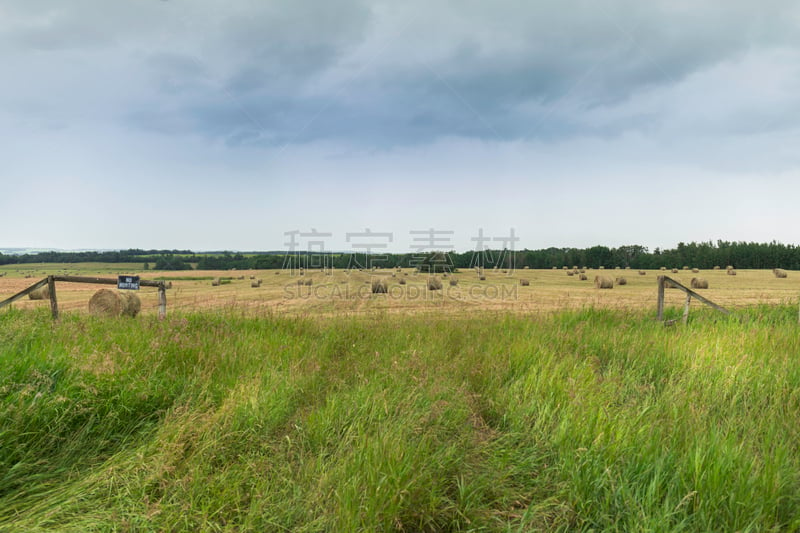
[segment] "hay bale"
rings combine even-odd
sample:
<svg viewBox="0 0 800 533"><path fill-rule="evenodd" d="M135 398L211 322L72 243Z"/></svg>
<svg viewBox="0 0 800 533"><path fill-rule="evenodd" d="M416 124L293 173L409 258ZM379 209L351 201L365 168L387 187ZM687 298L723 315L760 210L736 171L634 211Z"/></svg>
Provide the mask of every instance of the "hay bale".
<svg viewBox="0 0 800 533"><path fill-rule="evenodd" d="M726 271L727 275L734 276L738 275L736 270L731 268Z"/></svg>
<svg viewBox="0 0 800 533"><path fill-rule="evenodd" d="M526 265L522 268L525 270L528 270L530 267Z"/></svg>
<svg viewBox="0 0 800 533"><path fill-rule="evenodd" d="M371 292L374 294L384 294L388 293L388 284L386 280L382 279L376 279L372 280L371 287Z"/></svg>
<svg viewBox="0 0 800 533"><path fill-rule="evenodd" d="M454 278L449 280L449 285L452 286L457 286L458 284L458 280Z"/></svg>
<svg viewBox="0 0 800 533"><path fill-rule="evenodd" d="M661 267L660 268L661 271L665 271L668 269L664 266L663 266Z"/></svg>
<svg viewBox="0 0 800 533"><path fill-rule="evenodd" d="M586 274L583 273L579 275L579 280L584 281L588 280L588 278Z"/></svg>
<svg viewBox="0 0 800 533"><path fill-rule="evenodd" d="M405 285L406 283L406 279L404 278L400 278L399 280L399 284L401 285Z"/></svg>
<svg viewBox="0 0 800 533"><path fill-rule="evenodd" d="M557 268L558 267L554 266L553 265L552 270L557 270Z"/></svg>
<svg viewBox="0 0 800 533"><path fill-rule="evenodd" d="M211 286L220 286L221 282L220 278L218 277L216 278L214 278L211 283Z"/></svg>
<svg viewBox="0 0 800 533"><path fill-rule="evenodd" d="M249 278L250 280L254 280L255 278L255 276L254 275L250 275Z"/></svg>
<svg viewBox="0 0 800 533"><path fill-rule="evenodd" d="M305 280L304 283L305 286L311 286L313 280L310 278L309 278Z"/></svg>
<svg viewBox="0 0 800 533"><path fill-rule="evenodd" d="M640 275L645 275L647 274L646 271L642 270L639 270L638 273Z"/></svg>
<svg viewBox="0 0 800 533"><path fill-rule="evenodd" d="M671 273L675 274L679 272L677 268L673 268L671 271Z"/></svg>
<svg viewBox="0 0 800 533"><path fill-rule="evenodd" d="M605 268L605 266L603 265L601 265L597 268L600 270L604 270Z"/></svg>
<svg viewBox="0 0 800 533"><path fill-rule="evenodd" d="M566 271L567 276L574 276L575 273L572 271Z"/></svg>
<svg viewBox="0 0 800 533"><path fill-rule="evenodd" d="M609 277L605 276L596 276L594 280L595 287L599 289L612 289L614 284L613 280Z"/></svg>
<svg viewBox="0 0 800 533"><path fill-rule="evenodd" d="M692 273L695 273L696 274L700 272L701 271L697 268L692 268Z"/></svg>
<svg viewBox="0 0 800 533"><path fill-rule="evenodd" d="M485 275L480 275L479 278L480 281L485 281L486 279Z"/></svg>
<svg viewBox="0 0 800 533"><path fill-rule="evenodd" d="M785 270L778 268L773 269L773 271L776 278L787 278L788 274Z"/></svg>
<svg viewBox="0 0 800 533"><path fill-rule="evenodd" d="M719 265L715 265L713 268L713 270L721 270L721 267Z"/></svg>
<svg viewBox="0 0 800 533"><path fill-rule="evenodd" d="M568 270L568 268L566 265L561 268L564 270Z"/></svg>
<svg viewBox="0 0 800 533"><path fill-rule="evenodd" d="M50 298L50 294L49 285L45 285L29 293L28 296L30 300L42 300Z"/></svg>
<svg viewBox="0 0 800 533"><path fill-rule="evenodd" d="M583 274L587 271L586 270L585 268L581 268L580 270L579 268L579 273L582 274Z"/></svg>
<svg viewBox="0 0 800 533"><path fill-rule="evenodd" d="M523 286L528 286L530 285L530 281L526 279L520 279L520 285Z"/></svg>
<svg viewBox="0 0 800 533"><path fill-rule="evenodd" d="M261 285L261 280L255 280L255 279L251 281L251 288L259 288Z"/></svg>
<svg viewBox="0 0 800 533"><path fill-rule="evenodd" d="M165 283L165 289L172 289L173 287L173 282L171 281L169 281Z"/></svg>
<svg viewBox="0 0 800 533"><path fill-rule="evenodd" d="M694 289L708 289L708 282L706 279L700 278L696 278L696 277L691 279L691 288Z"/></svg>
<svg viewBox="0 0 800 533"><path fill-rule="evenodd" d="M92 297L89 301L88 307L90 312L95 315L112 316L112 317L123 316L135 317L141 311L141 303L139 298L135 293L126 291L124 292L115 291L108 289L99 289Z"/></svg>
<svg viewBox="0 0 800 533"><path fill-rule="evenodd" d="M439 278L433 277L429 277L427 281L427 286L428 290L441 290L442 288L442 282Z"/></svg>
<svg viewBox="0 0 800 533"><path fill-rule="evenodd" d="M627 285L627 279L624 277L617 277L616 280L616 284L619 285Z"/></svg>

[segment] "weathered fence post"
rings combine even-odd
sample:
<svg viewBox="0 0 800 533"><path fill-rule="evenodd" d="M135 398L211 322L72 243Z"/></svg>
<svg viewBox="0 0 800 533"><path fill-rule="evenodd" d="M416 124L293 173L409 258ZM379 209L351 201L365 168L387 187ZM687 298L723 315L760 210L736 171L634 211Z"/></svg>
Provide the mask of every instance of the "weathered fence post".
<svg viewBox="0 0 800 533"><path fill-rule="evenodd" d="M51 310L53 320L58 319L59 315L57 299L56 290L56 286L54 276L50 275L47 279L49 291Z"/></svg>
<svg viewBox="0 0 800 533"><path fill-rule="evenodd" d="M166 287L163 281L158 288L158 299L159 303L158 314L159 319L164 319L166 316L166 307L167 303L166 294Z"/></svg>
<svg viewBox="0 0 800 533"><path fill-rule="evenodd" d="M658 276L658 290L657 313L657 320L662 321L663 319L664 306L665 290L665 276Z"/></svg>
<svg viewBox="0 0 800 533"><path fill-rule="evenodd" d="M691 299L692 297L690 293L687 293L682 320L683 324L685 325L688 323L689 311Z"/></svg>

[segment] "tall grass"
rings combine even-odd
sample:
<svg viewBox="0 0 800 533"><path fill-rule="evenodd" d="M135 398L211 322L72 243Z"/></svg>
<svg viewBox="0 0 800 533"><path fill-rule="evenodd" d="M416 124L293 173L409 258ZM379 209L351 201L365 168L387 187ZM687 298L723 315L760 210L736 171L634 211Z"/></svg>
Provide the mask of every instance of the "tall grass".
<svg viewBox="0 0 800 533"><path fill-rule="evenodd" d="M698 312L687 327L666 328L641 315L591 309L531 318L501 314L482 317L387 316L333 319L246 317L233 313L176 315L162 322L146 317L123 321L68 314L54 324L44 312L0 312L0 530L365 531L422 531L637 530L674 531L795 530L800 528L800 374L796 310L788 308L754 308L731 320Z"/></svg>

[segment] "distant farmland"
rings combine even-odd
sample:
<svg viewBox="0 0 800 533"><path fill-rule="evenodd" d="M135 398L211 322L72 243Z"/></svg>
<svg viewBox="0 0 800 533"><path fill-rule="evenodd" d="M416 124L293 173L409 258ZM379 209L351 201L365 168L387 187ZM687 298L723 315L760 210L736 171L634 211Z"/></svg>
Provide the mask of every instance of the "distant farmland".
<svg viewBox="0 0 800 533"><path fill-rule="evenodd" d="M113 264L37 264L0 268L0 300L7 297L49 274L67 273L115 278L116 274L138 274L144 279L172 280L172 289L168 291L168 311L184 311L231 308L254 313L267 310L288 314L389 312L410 313L418 312L465 313L496 311L532 313L574 309L597 308L656 310L656 276L666 274L688 286L694 277L701 277L710 284L701 294L721 305L732 309L759 304L782 304L796 302L800 292L800 272L787 271L785 278L779 278L770 270L738 270L736 276L728 275L725 270L680 270L675 274L658 270L587 270L584 275L567 275L571 270L484 270L484 280L472 269L465 269L443 276L439 273L434 277L444 282L441 290L431 291L426 288L430 275L410 269L390 269L367 271L335 269L331 271L306 270L301 277L299 270L193 271L141 271L141 265L133 263ZM99 288L91 285L58 283L59 307L64 311L84 312L91 294ZM612 290L597 290L593 283L594 276L601 273L612 279L625 278L625 286L617 283ZM142 314L155 313L157 308L156 290L142 289ZM678 291L667 291L667 306L683 305L683 294ZM17 308L25 309L48 306L46 301L25 301L14 303ZM386 283L386 293L372 294L372 282ZM220 286L212 286L212 280L220 278Z"/></svg>

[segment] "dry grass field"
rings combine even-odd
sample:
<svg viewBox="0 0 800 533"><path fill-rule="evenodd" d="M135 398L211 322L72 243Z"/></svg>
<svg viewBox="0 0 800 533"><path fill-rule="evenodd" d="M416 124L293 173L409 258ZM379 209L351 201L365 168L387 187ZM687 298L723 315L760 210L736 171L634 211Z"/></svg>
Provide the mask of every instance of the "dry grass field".
<svg viewBox="0 0 800 533"><path fill-rule="evenodd" d="M237 271L188 271L172 272L136 271L140 264L82 264L78 265L24 265L17 268L0 268L0 299L5 299L49 274L93 275L112 278L119 274L138 274L144 279L172 280L172 289L168 290L168 310L234 309L249 312L269 310L292 315L317 314L360 314L372 312L409 313L434 311L438 313L502 311L529 313L585 308L638 309L655 309L658 271L645 271L644 276L635 270L586 270L586 281L578 275L568 276L564 270L542 270L486 271L483 282L474 270L464 270L442 279L442 290L427 290L428 275L408 269L367 272L335 270L331 272L307 271L302 276L297 272L269 270ZM778 279L770 270L739 270L736 276L728 276L724 270L702 270L699 274L681 270L678 274L665 273L689 287L692 277L700 277L709 281L709 288L701 291L706 297L723 306L731 308L760 304L794 303L800 295L800 273L790 271L786 278ZM60 310L74 312L85 311L91 295L101 287L87 284L58 283L57 288ZM155 289L143 288L139 293L144 314L157 313L157 293ZM626 278L627 285L616 284L612 290L596 289L593 280L597 274ZM683 292L675 290L666 290L667 306L682 306ZM22 300L14 304L17 308L26 309L49 305L47 301ZM387 294L371 294L373 280L385 280L388 285ZM260 287L253 287L251 277L262 280ZM222 279L220 286L211 286L214 278Z"/></svg>

